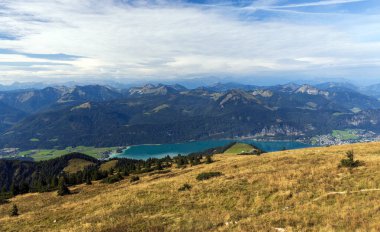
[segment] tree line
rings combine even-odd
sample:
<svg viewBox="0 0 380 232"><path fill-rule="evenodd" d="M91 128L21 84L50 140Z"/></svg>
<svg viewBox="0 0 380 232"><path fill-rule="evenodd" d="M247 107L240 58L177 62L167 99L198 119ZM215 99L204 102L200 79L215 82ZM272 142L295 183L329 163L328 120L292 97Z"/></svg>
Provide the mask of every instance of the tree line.
<svg viewBox="0 0 380 232"><path fill-rule="evenodd" d="M100 161L92 157L79 153L73 153L57 158L51 160L36 162L12 160L0 160L0 202L8 198L21 194L33 192L61 191L64 196L67 186L71 186L84 183L89 184L93 181L101 180L107 183L112 183L120 180L125 176L142 174L165 169L173 166L181 168L191 165L191 166L198 165L202 163L213 163L212 155L222 153L236 143L232 143L225 146L218 147L199 152L183 155L179 154L174 157L167 156L163 158L150 158L146 160L138 160L122 158L112 159L117 160L117 164L108 170L100 170L101 164L108 161ZM81 159L91 161L94 165L89 166L75 173L67 173L63 171L71 159Z"/></svg>

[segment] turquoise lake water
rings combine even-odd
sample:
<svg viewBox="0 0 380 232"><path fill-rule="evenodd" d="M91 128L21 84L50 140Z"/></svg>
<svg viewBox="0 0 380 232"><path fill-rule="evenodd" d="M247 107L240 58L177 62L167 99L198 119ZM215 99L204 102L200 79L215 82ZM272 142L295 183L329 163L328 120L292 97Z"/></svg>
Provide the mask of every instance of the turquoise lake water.
<svg viewBox="0 0 380 232"><path fill-rule="evenodd" d="M278 151L284 149L296 149L301 148L310 147L311 145L298 142L286 141L275 141L265 142L250 140L208 140L206 141L195 141L182 143L170 144L148 145L137 145L131 146L124 150L123 153L114 155L113 157L124 158L136 159L161 158L167 156L175 156L179 154L186 155L193 152L197 152L216 147L223 146L235 141L247 143L251 144L265 151L269 152L274 151Z"/></svg>

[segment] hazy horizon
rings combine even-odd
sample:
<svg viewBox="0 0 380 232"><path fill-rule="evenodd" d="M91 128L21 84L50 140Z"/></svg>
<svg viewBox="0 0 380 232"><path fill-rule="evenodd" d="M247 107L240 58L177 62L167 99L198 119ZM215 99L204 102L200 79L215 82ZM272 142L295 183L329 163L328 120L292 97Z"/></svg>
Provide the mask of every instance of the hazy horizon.
<svg viewBox="0 0 380 232"><path fill-rule="evenodd" d="M0 87L13 89L32 88L44 88L50 86L72 86L79 85L77 86L92 85L106 85L123 88L136 87L151 84L158 85L156 84L172 85L177 84L182 85L188 88L195 88L203 86L210 86L218 84L240 84L244 85L269 86L282 85L292 83L301 85L305 84L312 85L316 85L326 83L337 83L350 84L357 87L363 87L380 84L380 80L371 82L358 82L352 81L342 78L320 79L314 78L316 79L264 79L257 81L254 79L244 79L220 78L216 77L212 78L201 78L181 79L172 79L150 80L133 80L133 81L126 79L87 79L67 80L63 79L61 80L53 79L41 81L15 81L11 83L0 83Z"/></svg>

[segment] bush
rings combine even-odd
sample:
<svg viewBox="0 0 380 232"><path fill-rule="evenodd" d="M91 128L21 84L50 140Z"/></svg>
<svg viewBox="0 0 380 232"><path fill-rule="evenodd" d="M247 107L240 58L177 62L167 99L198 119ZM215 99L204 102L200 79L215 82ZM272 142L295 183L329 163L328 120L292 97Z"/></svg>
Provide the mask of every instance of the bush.
<svg viewBox="0 0 380 232"><path fill-rule="evenodd" d="M91 179L88 177L86 179L86 185L92 185Z"/></svg>
<svg viewBox="0 0 380 232"><path fill-rule="evenodd" d="M206 158L206 164L208 164L213 163L213 159L212 159L211 155L207 155Z"/></svg>
<svg viewBox="0 0 380 232"><path fill-rule="evenodd" d="M130 180L131 184L133 182L139 181L141 179L137 176L132 176Z"/></svg>
<svg viewBox="0 0 380 232"><path fill-rule="evenodd" d="M13 217L18 216L19 215L17 206L18 205L14 204L10 213L10 216Z"/></svg>
<svg viewBox="0 0 380 232"><path fill-rule="evenodd" d="M358 160L354 160L354 151L352 150L346 152L346 159L342 159L339 165L339 167L342 167L353 168L357 167L361 165L361 162Z"/></svg>
<svg viewBox="0 0 380 232"><path fill-rule="evenodd" d="M110 184L118 182L122 180L124 178L119 174L111 176L105 178L100 182L105 183L106 183Z"/></svg>
<svg viewBox="0 0 380 232"><path fill-rule="evenodd" d="M186 183L184 185L183 183L183 187L182 185L178 190L179 191L184 191L189 190L193 187L192 186Z"/></svg>
<svg viewBox="0 0 380 232"><path fill-rule="evenodd" d="M203 172L205 173L201 173L195 178L199 181L205 180L215 177L221 176L223 174L220 172Z"/></svg>

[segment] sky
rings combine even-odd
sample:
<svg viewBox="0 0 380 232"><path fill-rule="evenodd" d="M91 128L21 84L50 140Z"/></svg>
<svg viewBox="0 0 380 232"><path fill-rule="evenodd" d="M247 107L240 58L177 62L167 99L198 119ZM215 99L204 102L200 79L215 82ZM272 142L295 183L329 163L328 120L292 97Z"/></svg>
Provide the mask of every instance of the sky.
<svg viewBox="0 0 380 232"><path fill-rule="evenodd" d="M325 80L341 78L358 83L380 83L380 0L262 0L212 1L200 0L184 1L146 0L142 1L122 0L0 0L0 84L30 81L102 80L151 81L218 77L250 83L266 79L281 81L295 79L312 79Z"/></svg>

